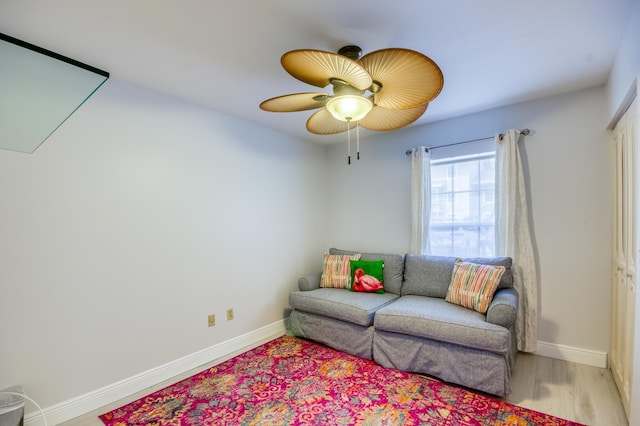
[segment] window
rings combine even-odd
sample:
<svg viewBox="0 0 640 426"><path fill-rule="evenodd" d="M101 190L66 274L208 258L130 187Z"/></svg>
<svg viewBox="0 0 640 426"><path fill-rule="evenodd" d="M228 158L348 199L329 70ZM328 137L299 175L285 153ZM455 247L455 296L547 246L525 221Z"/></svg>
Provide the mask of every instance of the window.
<svg viewBox="0 0 640 426"><path fill-rule="evenodd" d="M494 223L495 152L447 158L431 161L431 211L429 231L431 254L436 255L466 257L493 257L495 252Z"/></svg>

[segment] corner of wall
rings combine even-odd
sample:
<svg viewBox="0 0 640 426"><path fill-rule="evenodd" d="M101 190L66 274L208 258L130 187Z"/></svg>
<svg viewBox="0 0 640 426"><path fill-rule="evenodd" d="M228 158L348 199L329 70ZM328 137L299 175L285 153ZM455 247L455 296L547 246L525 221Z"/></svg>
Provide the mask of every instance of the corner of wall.
<svg viewBox="0 0 640 426"><path fill-rule="evenodd" d="M637 40L640 39L640 1L636 1L629 18L627 26L620 41L618 50L613 63L607 83L608 101L608 116L610 120L608 128L612 128L634 98L628 99L631 93L635 98L637 83L637 79L640 78L640 50L637 45Z"/></svg>
<svg viewBox="0 0 640 426"><path fill-rule="evenodd" d="M633 78L631 85L628 89L622 100L618 105L610 119L606 129L613 130L617 123L624 114L629 107L633 101L637 96L637 84L638 78Z"/></svg>

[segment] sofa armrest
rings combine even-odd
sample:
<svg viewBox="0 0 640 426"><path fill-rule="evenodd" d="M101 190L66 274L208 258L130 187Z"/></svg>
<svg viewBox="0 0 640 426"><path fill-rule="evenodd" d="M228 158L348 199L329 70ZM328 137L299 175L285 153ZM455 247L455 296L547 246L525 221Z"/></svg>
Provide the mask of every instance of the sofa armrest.
<svg viewBox="0 0 640 426"><path fill-rule="evenodd" d="M299 278L298 282L298 286L299 290L304 291L308 291L320 288L320 284L321 273L309 275Z"/></svg>
<svg viewBox="0 0 640 426"><path fill-rule="evenodd" d="M507 288L496 291L493 300L488 309L486 315L487 322L500 325L506 328L509 328L515 324L519 301L517 292L512 288Z"/></svg>

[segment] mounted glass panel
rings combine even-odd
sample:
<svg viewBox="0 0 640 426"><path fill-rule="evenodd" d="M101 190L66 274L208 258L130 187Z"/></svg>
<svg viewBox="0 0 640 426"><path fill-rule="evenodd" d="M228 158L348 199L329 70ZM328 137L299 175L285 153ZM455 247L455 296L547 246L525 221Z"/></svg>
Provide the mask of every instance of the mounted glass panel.
<svg viewBox="0 0 640 426"><path fill-rule="evenodd" d="M4 149L28 153L32 153L78 108L109 78L109 73L39 47L0 33L0 149Z"/></svg>

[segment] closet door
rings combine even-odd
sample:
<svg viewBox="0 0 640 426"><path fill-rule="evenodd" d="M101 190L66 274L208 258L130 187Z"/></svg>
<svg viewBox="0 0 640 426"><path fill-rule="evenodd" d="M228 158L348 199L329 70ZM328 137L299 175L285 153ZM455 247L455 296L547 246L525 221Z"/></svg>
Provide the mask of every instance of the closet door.
<svg viewBox="0 0 640 426"><path fill-rule="evenodd" d="M634 101L626 114L627 118L627 144L631 153L629 170L630 178L629 205L628 212L630 219L630 225L627 230L629 243L627 261L625 312L626 316L624 320L625 333L624 340L625 344L624 349L625 354L624 359L625 410L629 419L631 391L631 386L633 378L634 350L634 343L636 311L638 255L638 226L640 222L638 204L640 185L638 185L638 153L637 114L637 101Z"/></svg>
<svg viewBox="0 0 640 426"><path fill-rule="evenodd" d="M623 404L628 416L631 388L633 357L633 342L635 315L636 284L637 240L636 226L638 222L636 204L638 187L636 183L637 175L636 170L638 162L636 156L637 135L636 130L636 111L635 101L619 122L614 130L616 176L615 181L614 269L613 281L611 369L622 398Z"/></svg>

